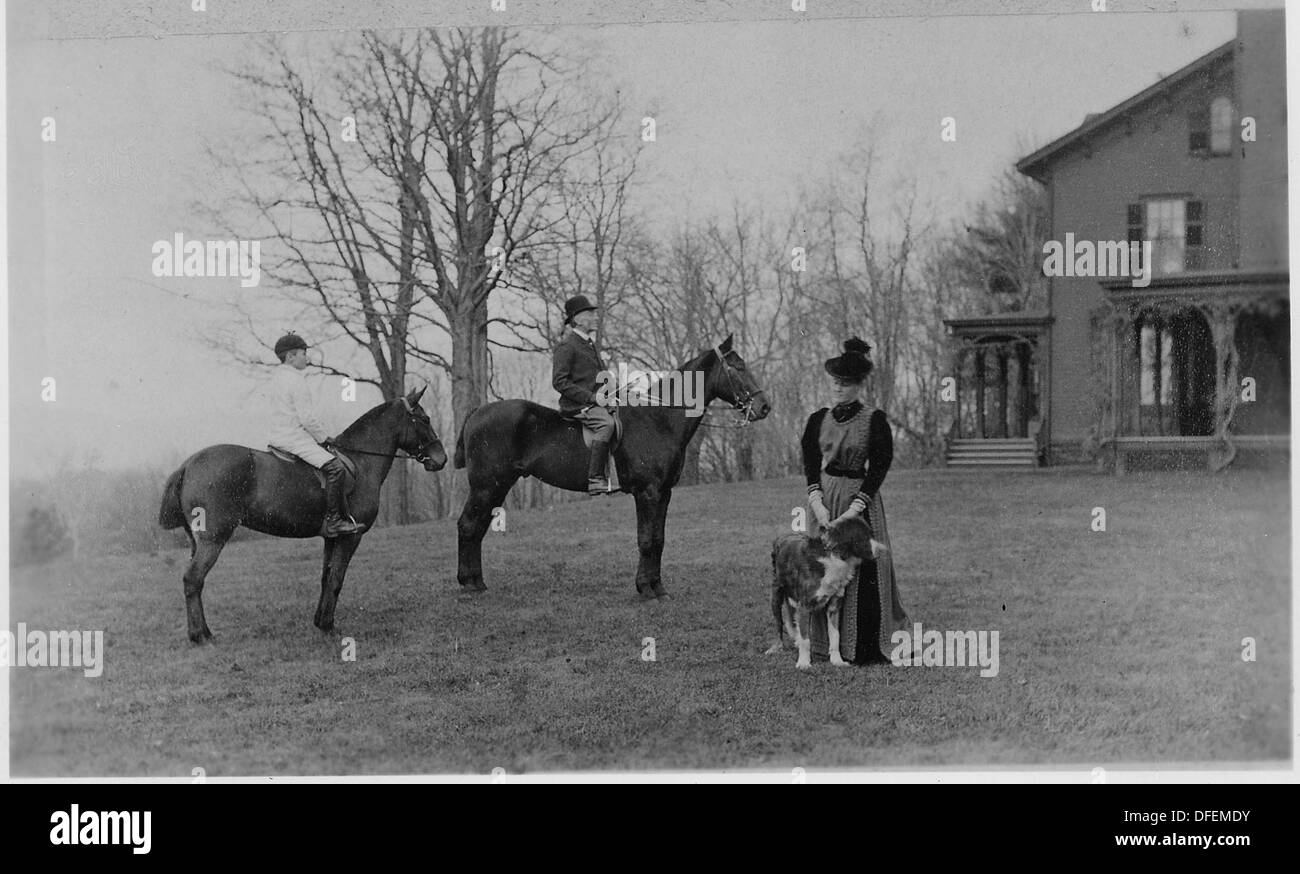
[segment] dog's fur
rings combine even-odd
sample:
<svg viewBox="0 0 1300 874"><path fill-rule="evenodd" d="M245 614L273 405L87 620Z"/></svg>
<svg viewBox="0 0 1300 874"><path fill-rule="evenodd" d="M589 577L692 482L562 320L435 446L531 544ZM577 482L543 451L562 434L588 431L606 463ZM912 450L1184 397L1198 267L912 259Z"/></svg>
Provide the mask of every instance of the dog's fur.
<svg viewBox="0 0 1300 874"><path fill-rule="evenodd" d="M862 562L874 559L887 549L883 543L872 538L869 525L860 517L854 516L827 527L820 539L798 534L785 535L774 540L772 557L774 574L771 606L777 627L777 642L767 650L768 654L781 652L787 635L793 638L798 649L797 669L810 669L809 617L813 612L826 611L831 663L838 666L847 664L840 655L839 624L841 602L845 588Z"/></svg>

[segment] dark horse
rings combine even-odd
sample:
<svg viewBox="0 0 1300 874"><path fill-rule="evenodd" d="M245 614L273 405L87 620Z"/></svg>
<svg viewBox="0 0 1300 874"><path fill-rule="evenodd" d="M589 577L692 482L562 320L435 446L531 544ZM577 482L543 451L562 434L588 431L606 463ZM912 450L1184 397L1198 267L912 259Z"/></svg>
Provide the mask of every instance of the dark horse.
<svg viewBox="0 0 1300 874"><path fill-rule="evenodd" d="M466 419L455 449L455 468L467 468L470 492L458 522L458 580L462 588L482 591L481 542L491 522L493 508L500 506L518 478L532 475L548 484L571 491L586 491L589 451L584 444L580 424L562 417L557 410L524 400L505 400L481 406ZM665 594L660 577L666 515L673 487L679 479L687 447L703 418L687 416L684 408L626 406L618 408L624 435L613 453L621 487L634 495L638 522L639 563L635 588L643 597L661 597ZM679 367L683 373L704 371L705 404L719 398L743 412L746 422L760 420L769 414L771 408L728 339Z"/></svg>
<svg viewBox="0 0 1300 874"><path fill-rule="evenodd" d="M201 597L205 578L233 533L241 525L257 531L283 537L307 538L320 535L325 508L323 486L314 469L304 462L284 461L271 453L227 444L208 447L191 456L167 481L158 520L165 529L185 528L191 544L191 560L183 577L189 638L197 644L213 639L205 619ZM330 632L334 624L334 614L346 570L365 530L377 518L380 489L400 448L423 464L426 471L436 471L446 466L446 452L419 403L424 389L367 411L335 439L336 447L356 463L356 480L347 500L351 514L364 528L361 532L325 540L320 599L314 621L319 629Z"/></svg>

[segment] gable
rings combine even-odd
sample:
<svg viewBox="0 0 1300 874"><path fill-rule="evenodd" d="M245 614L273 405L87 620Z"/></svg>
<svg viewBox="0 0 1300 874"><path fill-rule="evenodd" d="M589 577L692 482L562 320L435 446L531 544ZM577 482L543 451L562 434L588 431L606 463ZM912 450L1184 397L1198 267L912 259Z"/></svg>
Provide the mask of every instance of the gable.
<svg viewBox="0 0 1300 874"><path fill-rule="evenodd" d="M1233 97L1234 49L1236 41L1230 41L1105 112L1089 115L1082 125L1024 158L1016 166L1018 171L1046 183L1061 163L1086 158L1118 142L1126 142L1136 135L1167 133L1171 124L1180 131L1185 151L1191 152L1191 130L1196 124L1209 124L1210 101L1216 96Z"/></svg>

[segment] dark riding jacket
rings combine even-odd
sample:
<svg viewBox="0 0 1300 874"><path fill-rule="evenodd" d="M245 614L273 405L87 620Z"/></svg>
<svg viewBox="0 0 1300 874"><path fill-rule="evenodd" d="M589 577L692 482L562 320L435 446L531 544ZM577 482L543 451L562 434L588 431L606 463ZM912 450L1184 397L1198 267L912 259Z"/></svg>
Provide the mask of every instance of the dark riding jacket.
<svg viewBox="0 0 1300 874"><path fill-rule="evenodd" d="M566 415L572 415L595 403L595 391L599 374L605 367L593 343L582 338L570 328L553 350L553 386L560 394L560 411Z"/></svg>

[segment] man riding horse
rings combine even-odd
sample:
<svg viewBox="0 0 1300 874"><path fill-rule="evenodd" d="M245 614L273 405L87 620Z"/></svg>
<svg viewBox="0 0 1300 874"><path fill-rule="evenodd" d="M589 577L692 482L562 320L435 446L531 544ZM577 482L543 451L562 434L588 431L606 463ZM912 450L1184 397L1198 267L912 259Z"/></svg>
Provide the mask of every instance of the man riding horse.
<svg viewBox="0 0 1300 874"><path fill-rule="evenodd" d="M569 327L553 351L553 386L561 395L559 407L562 415L577 419L591 436L586 492L591 496L610 494L610 487L607 471L610 448L617 427L612 414L598 402L595 393L598 376L605 368L591 334L595 326L597 308L582 294L566 300L564 325Z"/></svg>
<svg viewBox="0 0 1300 874"><path fill-rule="evenodd" d="M522 398L485 403L466 417L456 441L455 466L466 470L469 489L458 523L458 581L466 591L483 591L482 543L496 512L520 477L531 477L559 489L600 493L605 484L606 458L614 457L621 490L632 495L636 507L639 560L635 587L642 597L664 597L661 569L667 510L686 459L687 447L705 417L690 412L721 399L751 422L766 418L771 406L741 356L733 349L731 336L676 366L681 382L703 387L695 404L638 404L621 407L615 423L623 431L611 451L607 426L589 453L583 436L596 436L586 428L599 426L608 414L599 403L595 388L604 365L588 339L582 336L590 326L592 304L580 295L565 303L566 324L576 321L577 329L569 332L555 350L554 385L562 394L560 411ZM574 413L586 416L580 425Z"/></svg>
<svg viewBox="0 0 1300 874"><path fill-rule="evenodd" d="M277 340L274 350L281 363L275 370L270 384L272 399L272 437L268 442L271 447L296 456L324 473L326 480L326 511L323 534L327 539L355 533L365 529L342 515L346 472L343 462L320 444L331 441L315 410L314 402L305 377L308 343L292 331Z"/></svg>

